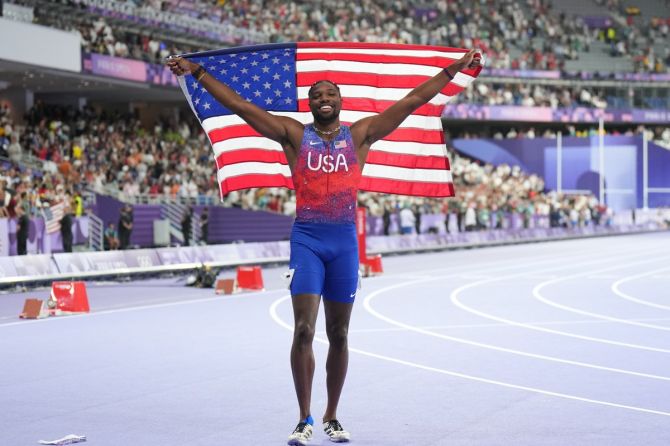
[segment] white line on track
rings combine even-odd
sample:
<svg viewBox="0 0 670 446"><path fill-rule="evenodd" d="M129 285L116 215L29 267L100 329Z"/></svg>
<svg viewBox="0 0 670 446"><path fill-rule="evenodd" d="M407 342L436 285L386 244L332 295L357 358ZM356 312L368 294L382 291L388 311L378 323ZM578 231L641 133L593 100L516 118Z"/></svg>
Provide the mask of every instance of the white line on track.
<svg viewBox="0 0 670 446"><path fill-rule="evenodd" d="M518 385L514 384L456 372L440 368L423 365L421 364L350 347L349 351L355 353L393 363L414 368L450 376L499 386L518 390L522 390L547 396L555 397L594 404L640 412L670 417L670 412L661 411L640 407L620 404L606 401L591 399L563 393L554 392L538 388ZM277 324L292 332L293 326L283 321L279 316L276 309L283 303L289 300L292 296L288 295L276 300L270 307L269 311L272 318ZM316 341L323 344L328 345L327 339L321 337L315 336Z"/></svg>
<svg viewBox="0 0 670 446"><path fill-rule="evenodd" d="M670 353L670 350L637 344L615 341L607 339L577 334L533 325L496 316L476 309L466 305L459 299L459 295L464 291L472 288L502 280L503 279L487 279L461 286L452 291L450 295L451 302L459 308L472 314L494 321L532 330L588 341L630 348L663 353ZM556 268L544 268L539 271L554 271L578 267L582 267L597 263L603 263L603 260L577 263L572 263L566 267ZM641 255L649 256L649 252L641 252L638 254L633 254L626 252L626 259ZM608 257L605 261L621 261L621 259L613 257ZM509 280L517 277L516 273L505 277L504 280Z"/></svg>
<svg viewBox="0 0 670 446"><path fill-rule="evenodd" d="M666 267L664 268L658 269L640 274L628 276L621 279L612 284L611 289L616 295L620 297L629 301L655 308L665 310L670 310L670 306L659 304L636 298L620 290L620 286L624 283L644 277L652 275L657 273L660 271L664 271L670 269L670 268Z"/></svg>
<svg viewBox="0 0 670 446"><path fill-rule="evenodd" d="M163 303L146 305L134 306L97 311L89 313L45 318L43 319L33 319L3 324L0 324L0 328L23 325L27 326L37 323L41 323L57 321L75 320L79 318L128 312L140 310L152 309L206 302L211 301L216 301L238 299L260 294L264 294L280 292L284 292L287 290L283 289L268 290L256 292L250 292L234 295L218 296Z"/></svg>
<svg viewBox="0 0 670 446"><path fill-rule="evenodd" d="M484 328L509 327L509 324L497 323L481 323L477 324L460 324L446 325L424 326L417 327L426 330L443 330L475 328ZM564 325L601 324L607 324L611 321L596 319L585 319L583 320L566 320L546 321L526 322L529 324L539 326ZM396 332L404 331L408 331L407 329L398 327L389 327L385 328L354 329L348 331L349 334L356 333ZM670 318L639 318L630 320L643 321L670 321ZM316 334L325 334L325 331L317 331Z"/></svg>
<svg viewBox="0 0 670 446"><path fill-rule="evenodd" d="M525 357L575 366L594 369L623 374L666 381L670 381L670 377L663 376L616 368L603 366L591 363L570 360L553 356L537 354L498 346L434 332L395 320L379 313L372 307L371 302L375 297L391 290L414 285L431 281L431 279L427 280L406 282L385 287L371 293L364 299L364 307L370 314L379 319L394 326L425 335L458 343ZM432 281L442 280L442 278L434 278Z"/></svg>
<svg viewBox="0 0 670 446"><path fill-rule="evenodd" d="M593 273L597 273L625 268L632 266L670 260L670 257L660 257L662 258L650 259L634 262L628 262L622 265L618 265L584 273L580 273L561 277L545 281L535 286L532 292L534 297L539 301L549 306L573 313L619 323L637 326L652 329L666 331L670 331L670 327L640 322L608 316L600 313L591 312L579 309L571 306L558 303L551 300L542 295L541 290L546 287L564 281L586 276Z"/></svg>
<svg viewBox="0 0 670 446"><path fill-rule="evenodd" d="M206 302L211 300L234 299L246 296L252 296L257 294L272 293L286 290L283 288L268 290L261 292L250 292L239 295L219 297L212 297L171 302L145 305L133 305L122 308L110 308L103 310L82 314L31 320L25 320L9 323L0 323L0 328L4 327L24 325L28 326L37 323L42 323L52 321L77 320L82 317L127 312L139 310L151 309L195 303ZM462 268L466 270L471 270L474 265L458 265L458 266L446 268L445 267L427 270L421 270L420 275L415 276L420 278L433 276L425 276L424 274L437 272L452 271L458 268ZM395 277L399 278L406 277L411 277L411 273L402 273L398 274L381 276L373 279L377 280L381 280ZM488 265L499 265L500 261L478 262L477 267ZM555 255L538 255L531 258L540 259L554 259ZM585 254L592 252L591 250L582 250L582 251L570 253L574 255ZM13 316L6 319L16 319ZM113 282L103 282L106 284Z"/></svg>

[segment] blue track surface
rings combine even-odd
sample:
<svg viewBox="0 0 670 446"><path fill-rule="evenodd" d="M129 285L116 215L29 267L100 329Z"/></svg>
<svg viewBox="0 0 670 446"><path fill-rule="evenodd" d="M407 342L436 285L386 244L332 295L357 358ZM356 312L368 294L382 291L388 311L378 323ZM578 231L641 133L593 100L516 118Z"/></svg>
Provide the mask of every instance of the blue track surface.
<svg viewBox="0 0 670 446"><path fill-rule="evenodd" d="M367 279L355 305L350 334L351 364L339 412L343 425L352 432L353 445L670 445L670 233L524 245L384 258L385 275ZM221 297L208 290L186 288L178 278L115 284L89 284L92 314L25 322L16 318L26 297L47 297L48 291L0 295L0 446L33 445L40 439L55 439L70 433L87 435L89 446L152 445L282 445L299 417L288 362L292 319L290 300L282 287L279 269L263 269L267 292ZM317 419L325 407L325 333L320 316L315 352L317 363L312 406ZM312 444L330 444L318 429Z"/></svg>

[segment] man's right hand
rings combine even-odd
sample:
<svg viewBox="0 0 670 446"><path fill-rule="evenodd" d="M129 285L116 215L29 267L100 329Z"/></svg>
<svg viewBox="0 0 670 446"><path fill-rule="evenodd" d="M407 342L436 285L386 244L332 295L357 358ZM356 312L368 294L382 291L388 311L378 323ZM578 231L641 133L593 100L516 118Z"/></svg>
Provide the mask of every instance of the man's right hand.
<svg viewBox="0 0 670 446"><path fill-rule="evenodd" d="M178 56L172 56L167 59L166 64L175 75L180 76L192 73L198 68L198 65L188 60Z"/></svg>

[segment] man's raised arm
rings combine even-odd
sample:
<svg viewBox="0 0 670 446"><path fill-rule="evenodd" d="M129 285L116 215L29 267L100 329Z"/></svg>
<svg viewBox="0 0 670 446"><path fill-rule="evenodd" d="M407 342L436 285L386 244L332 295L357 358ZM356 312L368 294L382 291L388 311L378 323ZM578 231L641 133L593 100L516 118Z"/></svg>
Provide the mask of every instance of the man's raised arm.
<svg viewBox="0 0 670 446"><path fill-rule="evenodd" d="M352 133L357 147L365 153L359 153L359 160L364 160L370 145L376 141L383 138L394 130L419 107L427 103L442 90L457 73L466 68L476 68L480 66L481 61L479 56L474 49L462 55L463 57L409 92L405 97L394 104L381 113L361 120L352 125Z"/></svg>
<svg viewBox="0 0 670 446"><path fill-rule="evenodd" d="M292 165L295 157L295 142L302 137L303 125L296 120L287 117L275 116L254 104L247 101L226 85L207 73L207 71L199 65L181 57L170 57L166 64L175 75L191 74L218 102L240 117L260 134L281 144L284 149L290 165ZM286 148L294 148L291 154Z"/></svg>

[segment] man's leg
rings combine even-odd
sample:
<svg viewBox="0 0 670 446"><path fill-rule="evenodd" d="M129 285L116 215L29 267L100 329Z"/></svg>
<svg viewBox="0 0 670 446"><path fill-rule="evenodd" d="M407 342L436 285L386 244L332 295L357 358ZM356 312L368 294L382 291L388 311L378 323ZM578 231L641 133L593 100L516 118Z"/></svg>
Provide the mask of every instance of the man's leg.
<svg viewBox="0 0 670 446"><path fill-rule="evenodd" d="M294 333L291 351L291 365L294 383L300 411L300 421L304 419L311 414L311 394L315 365L315 361L312 346L315 330L315 325L319 309L320 296L313 294L299 294L292 297L294 316Z"/></svg>
<svg viewBox="0 0 670 446"><path fill-rule="evenodd" d="M353 303L346 303L328 300L324 300L324 306L326 321L326 329L329 342L329 348L326 366L327 376L327 385L328 401L326 410L323 417L324 422L336 419L339 400L346 376L348 365L348 331L351 314L353 307Z"/></svg>

